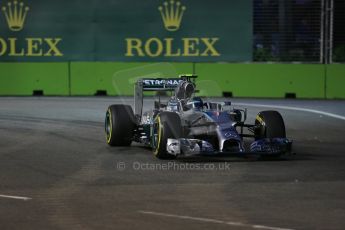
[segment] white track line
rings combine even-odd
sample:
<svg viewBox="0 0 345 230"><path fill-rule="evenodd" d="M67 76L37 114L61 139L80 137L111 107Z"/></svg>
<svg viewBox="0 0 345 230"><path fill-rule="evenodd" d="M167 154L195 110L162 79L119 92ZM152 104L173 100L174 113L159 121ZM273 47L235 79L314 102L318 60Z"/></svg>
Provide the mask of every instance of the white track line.
<svg viewBox="0 0 345 230"><path fill-rule="evenodd" d="M243 103L234 103L234 105L241 106L246 106L259 107L272 108L281 109L298 111L314 113L320 115L328 116L334 118L338 119L345 120L345 116L343 116L331 113L318 110L310 109L295 107L286 106L272 105L259 104Z"/></svg>
<svg viewBox="0 0 345 230"><path fill-rule="evenodd" d="M234 226L244 227L256 229L278 230L294 230L285 228L275 227L260 225L255 225L247 224L239 222L234 222L224 221L215 219L196 217L182 215L178 215L165 213L156 212L139 210L138 212L143 214L159 216L166 217L181 219L191 220L195 221L206 222L210 223L227 225Z"/></svg>
<svg viewBox="0 0 345 230"><path fill-rule="evenodd" d="M33 198L25 197L16 196L4 195L0 195L0 198L6 198L11 199L24 200L25 201L30 200Z"/></svg>

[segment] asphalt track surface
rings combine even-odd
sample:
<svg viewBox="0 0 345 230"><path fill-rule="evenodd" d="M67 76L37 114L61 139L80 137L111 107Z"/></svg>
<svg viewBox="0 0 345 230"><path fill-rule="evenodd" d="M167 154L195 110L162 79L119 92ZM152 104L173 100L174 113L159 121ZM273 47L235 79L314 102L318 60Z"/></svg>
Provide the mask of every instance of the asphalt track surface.
<svg viewBox="0 0 345 230"><path fill-rule="evenodd" d="M277 107L285 119L288 137L294 140L293 148L296 155L277 160L265 160L252 158L183 158L172 161L164 161L156 159L149 149L137 144L127 147L112 148L106 145L103 126L104 114L108 105L116 103L132 103L132 98L95 98L25 97L19 98L1 97L0 105L0 229L186 229L344 229L345 225L345 101L270 100L233 99L236 108L245 103L249 111L248 122L254 121L256 113L267 108ZM152 100L146 104L146 108L152 107ZM281 106L294 107L293 111Z"/></svg>

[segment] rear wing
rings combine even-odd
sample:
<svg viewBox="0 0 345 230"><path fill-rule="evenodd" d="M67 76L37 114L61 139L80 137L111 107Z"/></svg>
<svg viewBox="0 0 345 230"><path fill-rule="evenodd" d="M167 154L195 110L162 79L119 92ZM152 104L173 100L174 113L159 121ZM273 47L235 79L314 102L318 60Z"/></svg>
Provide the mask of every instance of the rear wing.
<svg viewBox="0 0 345 230"><path fill-rule="evenodd" d="M167 79L158 78L154 79L140 79L137 83L138 85L138 83L142 85L142 90L145 91L171 91L175 89L183 79L179 78L169 78Z"/></svg>
<svg viewBox="0 0 345 230"><path fill-rule="evenodd" d="M194 82L197 77L196 75L180 75L179 78L144 78L137 81L137 83L142 84L142 90L145 91L171 91L175 89L179 84L181 81L185 81Z"/></svg>
<svg viewBox="0 0 345 230"><path fill-rule="evenodd" d="M140 79L135 83L134 94L134 112L137 117L140 121L142 115L143 103L143 92L146 91L174 91L182 81L187 81L192 82L194 83L197 76L195 75L180 75L179 78L144 78Z"/></svg>

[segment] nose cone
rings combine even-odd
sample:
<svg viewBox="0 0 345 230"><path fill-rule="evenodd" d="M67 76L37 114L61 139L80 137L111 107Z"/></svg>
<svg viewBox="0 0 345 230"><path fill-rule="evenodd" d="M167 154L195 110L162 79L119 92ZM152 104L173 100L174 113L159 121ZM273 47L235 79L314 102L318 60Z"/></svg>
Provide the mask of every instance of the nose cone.
<svg viewBox="0 0 345 230"><path fill-rule="evenodd" d="M231 126L230 128L224 129L219 129L218 133L217 131L219 143L219 151L222 152L243 152L243 146L242 139L238 133L237 132L235 128Z"/></svg>

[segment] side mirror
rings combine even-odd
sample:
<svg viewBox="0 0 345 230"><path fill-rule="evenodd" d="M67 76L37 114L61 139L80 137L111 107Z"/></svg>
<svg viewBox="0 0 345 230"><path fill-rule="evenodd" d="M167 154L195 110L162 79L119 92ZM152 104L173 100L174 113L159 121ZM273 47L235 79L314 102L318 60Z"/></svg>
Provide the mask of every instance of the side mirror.
<svg viewBox="0 0 345 230"><path fill-rule="evenodd" d="M247 110L245 109L246 110L239 109L235 109L230 112L230 116L233 121L236 122L240 123L240 122L244 123L246 121L247 115Z"/></svg>

